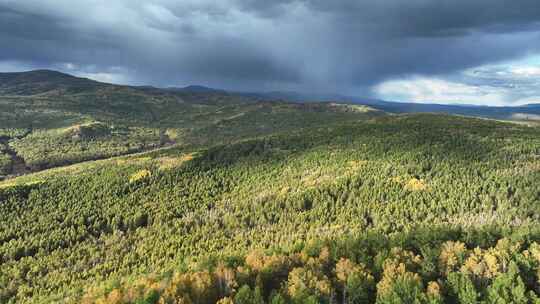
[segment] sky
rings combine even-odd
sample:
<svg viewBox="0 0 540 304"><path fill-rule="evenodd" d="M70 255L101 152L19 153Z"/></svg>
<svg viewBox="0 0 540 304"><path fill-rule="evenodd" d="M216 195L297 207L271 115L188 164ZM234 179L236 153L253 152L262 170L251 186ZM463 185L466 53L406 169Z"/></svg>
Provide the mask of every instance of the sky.
<svg viewBox="0 0 540 304"><path fill-rule="evenodd" d="M4 72L46 68L113 83L178 87L195 84L240 91L296 91L310 93L332 93L397 101L476 104L485 105L516 105L540 102L540 0L406 0L179 0L0 0L0 71Z"/></svg>

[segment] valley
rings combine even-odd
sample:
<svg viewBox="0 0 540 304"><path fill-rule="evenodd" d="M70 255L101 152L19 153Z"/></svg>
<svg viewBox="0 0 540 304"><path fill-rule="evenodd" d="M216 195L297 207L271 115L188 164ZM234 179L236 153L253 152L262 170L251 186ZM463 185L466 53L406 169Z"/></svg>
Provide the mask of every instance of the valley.
<svg viewBox="0 0 540 304"><path fill-rule="evenodd" d="M27 131L27 132L14 138L8 136L4 136L0 137L0 149L2 164L0 172L0 179L14 177L26 174L30 172L26 163L24 159L20 156L17 153L9 144L11 140L17 139L21 139L27 136L31 131Z"/></svg>

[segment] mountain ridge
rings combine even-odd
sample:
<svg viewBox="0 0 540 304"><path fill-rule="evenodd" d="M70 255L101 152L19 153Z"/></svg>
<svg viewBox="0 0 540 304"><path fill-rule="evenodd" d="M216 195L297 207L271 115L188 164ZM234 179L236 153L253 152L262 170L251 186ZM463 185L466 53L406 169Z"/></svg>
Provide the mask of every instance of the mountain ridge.
<svg viewBox="0 0 540 304"><path fill-rule="evenodd" d="M193 94L201 98L207 95L228 95L241 96L245 98L262 101L282 100L290 102L335 102L370 106L386 112L395 113L421 113L425 112L440 113L474 116L499 119L520 120L537 120L540 113L540 104L531 104L515 106L499 106L431 103L420 103L388 101L369 98L355 97L336 94L314 94L291 91L249 92L243 92L223 89L194 84L183 87L176 87L162 88L150 86L134 86L106 83L53 70L42 69L23 72L0 73L0 95L16 95L27 96L45 94L73 94L105 88L129 88L151 94Z"/></svg>
<svg viewBox="0 0 540 304"><path fill-rule="evenodd" d="M66 93L74 93L106 86L115 86L111 84L102 83L88 78L79 77L53 70L41 69L24 72L0 73L0 95L17 95L28 96L48 93L54 91L60 91Z"/></svg>

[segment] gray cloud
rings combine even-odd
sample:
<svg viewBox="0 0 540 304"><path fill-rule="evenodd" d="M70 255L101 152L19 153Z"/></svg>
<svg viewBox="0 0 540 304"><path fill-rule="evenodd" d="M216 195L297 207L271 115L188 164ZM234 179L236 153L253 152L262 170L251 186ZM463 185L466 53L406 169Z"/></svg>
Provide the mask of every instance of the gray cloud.
<svg viewBox="0 0 540 304"><path fill-rule="evenodd" d="M540 3L536 0L440 0L390 0L368 1L346 0L329 1L325 0L240 0L128 1L82 0L75 3L67 0L0 0L0 38L2 42L0 61L25 63L25 66L60 67L70 62L79 74L114 73L122 72L124 81L162 85L177 85L197 83L243 90L288 89L331 91L366 95L372 87L384 81L412 75L434 76L449 75L474 67L540 52Z"/></svg>

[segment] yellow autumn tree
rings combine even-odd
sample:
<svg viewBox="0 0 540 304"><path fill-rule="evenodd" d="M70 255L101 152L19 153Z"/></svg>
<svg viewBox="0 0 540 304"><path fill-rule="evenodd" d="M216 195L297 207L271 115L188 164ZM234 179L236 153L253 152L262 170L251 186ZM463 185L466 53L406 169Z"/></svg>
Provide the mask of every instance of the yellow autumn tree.
<svg viewBox="0 0 540 304"><path fill-rule="evenodd" d="M337 280L342 287L342 303L356 303L367 302L370 298L374 288L374 278L364 264L357 264L346 258L341 258L336 264L334 272Z"/></svg>
<svg viewBox="0 0 540 304"><path fill-rule="evenodd" d="M441 248L441 252L438 260L439 264L439 268L444 275L448 275L450 272L455 271L460 267L467 254L467 249L464 243L458 241L456 242L452 241L448 241L443 243Z"/></svg>
<svg viewBox="0 0 540 304"><path fill-rule="evenodd" d="M319 273L308 268L300 267L296 267L289 274L287 284L287 290L289 295L293 298L298 299L307 298L311 296L314 296L318 298L324 298L329 299L333 293L331 283L326 275Z"/></svg>

